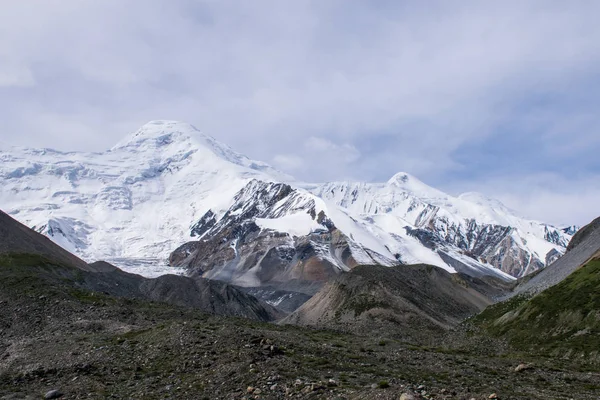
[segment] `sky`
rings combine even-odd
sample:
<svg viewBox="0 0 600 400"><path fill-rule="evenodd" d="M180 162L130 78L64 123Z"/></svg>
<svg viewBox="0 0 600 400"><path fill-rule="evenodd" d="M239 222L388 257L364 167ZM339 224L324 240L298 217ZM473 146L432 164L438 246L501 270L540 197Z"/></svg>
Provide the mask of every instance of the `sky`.
<svg viewBox="0 0 600 400"><path fill-rule="evenodd" d="M499 199L525 216L557 224L583 224L600 215L600 29L600 1L511 0L497 1L364 1L320 0L316 1L68 0L0 0L0 142L4 144L70 150L100 151L107 149L148 121L158 119L183 120L254 159L265 161L301 180L313 182L336 180L385 181L399 171L407 171L429 184L453 194L474 190Z"/></svg>

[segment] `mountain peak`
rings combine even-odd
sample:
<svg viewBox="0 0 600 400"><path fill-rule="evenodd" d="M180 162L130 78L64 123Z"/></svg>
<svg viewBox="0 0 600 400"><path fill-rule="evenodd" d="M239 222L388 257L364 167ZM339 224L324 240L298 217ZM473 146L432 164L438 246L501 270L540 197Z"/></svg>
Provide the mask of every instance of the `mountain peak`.
<svg viewBox="0 0 600 400"><path fill-rule="evenodd" d="M386 182L336 182L313 186L296 183L265 163L248 158L187 123L174 121L151 121L142 126L110 151L94 153L63 153L35 150L16 150L11 154L1 154L0 181L4 188L0 196L0 201L8 211L65 247L76 250L82 257L93 259L112 257L161 257L187 241L202 217L215 224L227 217L244 229L223 231L226 241L213 248L234 256L243 242L234 241L244 232L253 234L262 230L276 233L264 242L277 247L272 257L287 261L294 235L315 243L315 254L332 257L330 262L341 270L354 264L383 264L424 262L454 271L467 270L479 275L485 273L509 280L507 273L518 276L548 264L548 255L563 251L569 238L565 233L547 225L524 219L488 205L491 201L480 195L467 194L457 198L427 185L409 173L399 172ZM295 195L275 194L270 214L257 217L245 210L264 210L263 192L269 195L276 183L290 183ZM267 189L243 190L251 180L265 182ZM271 251L252 236L253 248ZM233 204L240 204L238 193L242 193L245 207L231 208ZM347 264L339 255L351 254L353 261ZM244 132L229 134L234 139L242 139ZM250 263L243 267L239 260L240 271L250 271ZM316 224L338 232L325 233ZM337 246L344 241L345 250Z"/></svg>
<svg viewBox="0 0 600 400"><path fill-rule="evenodd" d="M158 131L182 132L193 133L201 134L199 130L194 126L186 122L173 120L153 120L146 123L139 128L135 135L141 135L149 133L151 134Z"/></svg>
<svg viewBox="0 0 600 400"><path fill-rule="evenodd" d="M407 184L410 182L416 182L414 181L421 183L419 180L412 175L408 173L404 172L397 172L393 177L389 179L388 183L393 184Z"/></svg>
<svg viewBox="0 0 600 400"><path fill-rule="evenodd" d="M443 199L448 197L448 195L426 184L414 176L406 172L398 172L393 177L388 180L387 185L399 188L404 191L426 198L438 198Z"/></svg>
<svg viewBox="0 0 600 400"><path fill-rule="evenodd" d="M194 138L199 138L205 140L209 138L192 125L184 122L165 120L154 120L147 123L142 126L135 132L125 138L112 149L116 149L133 146L138 147L142 145L153 145L153 147L162 147L172 143L176 139L182 140Z"/></svg>
<svg viewBox="0 0 600 400"><path fill-rule="evenodd" d="M160 154L168 158L186 159L191 153L197 152L202 155L195 157L203 162L213 163L210 159L222 161L255 171L261 172L276 180L294 181L292 177L282 173L264 162L253 160L244 155L237 152L227 145L204 133L189 123L169 120L154 120L143 125L135 132L118 143L111 151L124 151L134 153L144 152L153 155Z"/></svg>

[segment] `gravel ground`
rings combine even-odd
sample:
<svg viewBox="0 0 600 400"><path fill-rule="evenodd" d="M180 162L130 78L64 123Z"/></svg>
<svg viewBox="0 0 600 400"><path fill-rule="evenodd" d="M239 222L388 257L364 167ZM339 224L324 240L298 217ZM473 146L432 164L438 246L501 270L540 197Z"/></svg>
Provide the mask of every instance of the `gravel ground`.
<svg viewBox="0 0 600 400"><path fill-rule="evenodd" d="M514 353L508 345L462 330L438 337L428 336L421 343L411 344L398 341L394 332L380 336L364 336L255 322L243 319L211 316L192 310L156 303L112 298L103 295L46 287L31 280L13 281L0 280L0 399L35 399L62 395L61 399L276 399L293 398L334 399L401 399L462 399L598 399L600 394L600 376L597 370L586 370L570 362ZM520 364L525 365L519 373L514 370Z"/></svg>

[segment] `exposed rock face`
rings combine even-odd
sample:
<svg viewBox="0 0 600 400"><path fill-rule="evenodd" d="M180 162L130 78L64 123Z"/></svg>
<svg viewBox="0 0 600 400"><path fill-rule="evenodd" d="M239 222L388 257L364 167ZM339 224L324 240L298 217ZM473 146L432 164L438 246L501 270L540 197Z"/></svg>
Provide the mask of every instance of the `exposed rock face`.
<svg viewBox="0 0 600 400"><path fill-rule="evenodd" d="M514 237L507 236L497 243L491 243L490 246L482 256L491 264L508 273L513 276L523 276L529 273L544 267L545 264L536 259L533 259L527 251L516 245Z"/></svg>
<svg viewBox="0 0 600 400"><path fill-rule="evenodd" d="M560 258L562 255L563 254L553 249L546 255L546 265L550 265Z"/></svg>
<svg viewBox="0 0 600 400"><path fill-rule="evenodd" d="M568 235L570 234L567 232L571 232L571 228L566 228L565 230L561 230L553 229L545 225L544 230L545 230L544 239L549 242L557 245L561 247L568 247L570 237L565 235L565 233Z"/></svg>
<svg viewBox="0 0 600 400"><path fill-rule="evenodd" d="M318 287L343 271L358 264L353 258L348 239L327 216L324 211L316 208L315 200L311 195L297 191L285 184L252 181L234 197L234 203L217 223L211 210L192 227L194 232L203 232L198 241L186 243L171 254L169 263L174 266L185 267L194 275L226 281L245 286L264 286L287 287L291 285L312 294ZM278 220L290 215L301 217L303 223L309 222L311 229L298 236L259 226L261 219Z"/></svg>
<svg viewBox="0 0 600 400"><path fill-rule="evenodd" d="M216 224L216 215L210 209L196 224L192 226L191 231L191 236L194 237L199 236L199 237L203 236L206 232Z"/></svg>
<svg viewBox="0 0 600 400"><path fill-rule="evenodd" d="M399 218L394 221L399 233L382 232L371 225L377 223L378 214L361 220L338 212L331 218L327 207L319 197L286 184L252 180L236 194L229 209L219 214L211 209L191 226L191 236L198 236L198 240L182 245L170 255L170 265L187 268L192 275L229 282L238 285L251 287L272 286L281 289L291 289L314 294L314 290L340 273L351 269L358 265L376 264L389 266L414 263L415 255L423 253L415 246L424 246L438 265L446 265L451 272L460 272L476 277L491 275L507 280L512 276L521 276L542 268L561 254L559 246L548 242L541 249L550 249L546 255L533 254L517 229L510 226L480 223L475 218L461 219L444 210L439 206L425 203L406 194L400 198L410 202L406 214L414 217L413 225ZM363 245L365 233L375 237L383 251L376 252ZM349 203L341 202L340 206L349 205L361 196L360 188L355 188L350 195ZM545 226L541 228L551 239L562 240L563 236L548 233L558 231ZM385 214L393 212L386 208Z"/></svg>
<svg viewBox="0 0 600 400"><path fill-rule="evenodd" d="M432 220L426 227L416 229L406 228L407 233L415 237L426 247L437 252L445 261L459 271L476 276L488 275L485 272L477 273L459 260L453 259L450 252L458 250L464 255L468 256L476 262L487 263L512 276L522 276L543 267L545 264L536 259L532 259L527 251L516 244L514 239L510 236L513 230L509 227L494 225L479 225L473 220L468 220L466 226L454 224L448 224L447 220Z"/></svg>
<svg viewBox="0 0 600 400"><path fill-rule="evenodd" d="M573 236L580 228L581 227L574 225L572 225L561 229L562 232L570 236Z"/></svg>

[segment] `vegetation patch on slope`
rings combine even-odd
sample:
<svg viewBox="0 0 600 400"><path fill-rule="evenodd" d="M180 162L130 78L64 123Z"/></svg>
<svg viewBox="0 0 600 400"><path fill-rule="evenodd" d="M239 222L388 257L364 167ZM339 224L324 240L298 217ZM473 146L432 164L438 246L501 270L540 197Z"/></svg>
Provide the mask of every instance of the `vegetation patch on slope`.
<svg viewBox="0 0 600 400"><path fill-rule="evenodd" d="M525 349L535 347L547 354L572 358L576 356L586 358L591 361L600 362L600 259L594 259L573 273L562 282L533 297L519 296L490 307L472 320L494 335L506 337L518 348Z"/></svg>

